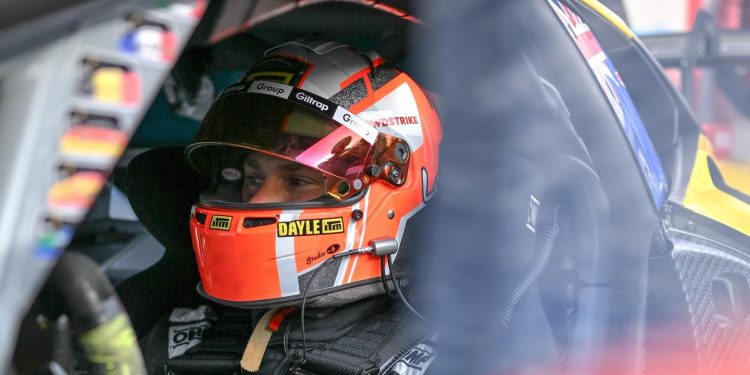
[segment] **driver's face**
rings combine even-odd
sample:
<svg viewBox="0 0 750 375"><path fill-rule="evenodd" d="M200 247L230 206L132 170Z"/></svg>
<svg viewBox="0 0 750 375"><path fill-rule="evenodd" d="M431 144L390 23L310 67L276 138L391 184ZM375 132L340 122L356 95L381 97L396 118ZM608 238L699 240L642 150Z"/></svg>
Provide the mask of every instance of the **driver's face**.
<svg viewBox="0 0 750 375"><path fill-rule="evenodd" d="M244 178L242 190L242 202L255 203L296 202L313 200L325 194L325 178L320 171L286 160L259 153L251 153L244 159Z"/></svg>

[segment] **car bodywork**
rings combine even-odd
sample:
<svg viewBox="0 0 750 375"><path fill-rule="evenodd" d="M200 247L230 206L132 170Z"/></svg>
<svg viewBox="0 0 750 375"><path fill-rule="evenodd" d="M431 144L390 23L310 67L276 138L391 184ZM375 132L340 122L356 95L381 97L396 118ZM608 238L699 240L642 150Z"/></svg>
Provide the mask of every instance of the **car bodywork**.
<svg viewBox="0 0 750 375"><path fill-rule="evenodd" d="M746 256L748 249L747 237L750 233L747 226L747 218L750 201L742 184L734 185L726 181L708 140L704 134L690 134L693 119L678 124L679 142L686 142L689 150L695 150L694 156L688 153L682 155L682 166L676 165L671 174L672 185L668 199L663 208L662 221L665 238L672 245L671 255L675 262L686 296L697 350L698 366L702 372L720 374L746 371L749 363L742 361L734 362L728 358L733 350L743 350L747 344L747 337L741 333L744 318L742 297L747 284ZM633 48L644 50L643 46L619 19L611 13L601 10L600 14L607 19L632 41ZM652 57L645 59L655 70L659 68ZM664 364L661 371L669 371L672 365ZM659 290L652 280L650 290ZM675 102L680 103L680 99L673 94ZM680 183L680 177L686 178Z"/></svg>
<svg viewBox="0 0 750 375"><path fill-rule="evenodd" d="M684 95L706 128L706 132L715 147L714 157L728 184L746 192L750 184L747 163L743 161L746 157L742 155L743 148L738 144L735 151L735 142L740 142L739 127L744 126L746 91L742 72L747 57L745 53L748 36L742 21L742 13L746 5L742 2L717 1L706 5L707 9L695 9L696 13L691 17L695 19L691 31L676 33L652 33L642 36L643 42L663 67L669 72Z"/></svg>

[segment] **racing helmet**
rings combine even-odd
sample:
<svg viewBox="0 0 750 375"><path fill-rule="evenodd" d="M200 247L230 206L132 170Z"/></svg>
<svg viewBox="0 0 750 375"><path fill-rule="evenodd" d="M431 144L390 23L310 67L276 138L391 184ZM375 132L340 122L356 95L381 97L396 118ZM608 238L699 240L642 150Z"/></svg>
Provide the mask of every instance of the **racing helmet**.
<svg viewBox="0 0 750 375"><path fill-rule="evenodd" d="M439 118L426 93L408 76L373 53L367 53L333 42L296 41L270 49L238 82L227 87L221 92L206 115L194 140L186 149L186 158L193 168L208 177L207 187L191 210L190 231L201 280L197 290L205 297L227 305L250 308L300 304L304 296L309 306L336 306L383 292L381 259L372 253L332 258L337 254L366 247L375 240L385 239L400 245L394 255L394 269L383 272L406 275L404 233L408 221L426 204L434 190L438 172L438 148L442 135ZM243 165L250 155L262 155L320 171L324 184L318 198L306 201L252 203L243 187L252 176L245 176Z"/></svg>

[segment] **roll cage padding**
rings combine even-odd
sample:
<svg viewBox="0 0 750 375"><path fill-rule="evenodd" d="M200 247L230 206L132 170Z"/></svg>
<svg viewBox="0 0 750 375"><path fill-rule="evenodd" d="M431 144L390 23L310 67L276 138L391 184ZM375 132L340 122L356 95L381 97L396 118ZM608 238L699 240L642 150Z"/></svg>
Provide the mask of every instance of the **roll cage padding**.
<svg viewBox="0 0 750 375"><path fill-rule="evenodd" d="M202 178L186 162L183 149L178 147L154 148L135 157L128 165L126 177L126 192L130 203L136 215L147 230L151 233L166 247L167 251L175 249L183 249L191 251L192 247L189 232L190 207L198 200L203 182Z"/></svg>

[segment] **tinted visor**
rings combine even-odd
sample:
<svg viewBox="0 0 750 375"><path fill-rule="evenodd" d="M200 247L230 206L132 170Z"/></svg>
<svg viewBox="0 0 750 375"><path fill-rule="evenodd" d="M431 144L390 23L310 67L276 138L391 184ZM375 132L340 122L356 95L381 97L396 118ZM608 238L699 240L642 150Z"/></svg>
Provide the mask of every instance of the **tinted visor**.
<svg viewBox="0 0 750 375"><path fill-rule="evenodd" d="M292 161L268 154L234 146L220 145L204 145L195 154L212 162L209 184L202 194L201 200L216 204L227 203L271 203L302 202L314 200L325 196L330 178L318 170Z"/></svg>
<svg viewBox="0 0 750 375"><path fill-rule="evenodd" d="M214 146L225 146L256 151L286 159L321 171L326 177L326 191L335 198L342 199L359 190L366 185L390 172L385 164L399 169L399 179L390 182L396 185L403 184L408 161L408 146L398 138L379 133L373 128L353 114L324 99L290 86L269 82L255 81L249 84L233 85L226 89L207 114L193 144L186 151L189 162L199 171L210 174L221 173L221 149ZM370 168L370 174L365 176L366 168L377 165L376 169ZM278 92L285 94L279 97Z"/></svg>

